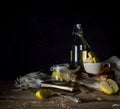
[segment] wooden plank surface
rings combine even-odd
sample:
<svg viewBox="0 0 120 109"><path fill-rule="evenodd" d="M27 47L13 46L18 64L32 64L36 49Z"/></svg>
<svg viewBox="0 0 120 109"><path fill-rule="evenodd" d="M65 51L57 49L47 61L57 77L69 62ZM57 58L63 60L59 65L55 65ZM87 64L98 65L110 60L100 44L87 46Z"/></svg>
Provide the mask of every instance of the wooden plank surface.
<svg viewBox="0 0 120 109"><path fill-rule="evenodd" d="M119 94L115 95L107 95L97 91L91 92L85 92L83 91L75 95L75 97L79 97L82 102L80 103L76 103L67 99L66 99L61 96L54 96L41 100L37 99L35 95L31 94L29 89L21 91L17 91L13 90L15 89L14 85L14 81L6 80L0 82L1 89L0 90L0 109L91 109L89 108L94 109L116 109L114 108L120 109L120 96Z"/></svg>

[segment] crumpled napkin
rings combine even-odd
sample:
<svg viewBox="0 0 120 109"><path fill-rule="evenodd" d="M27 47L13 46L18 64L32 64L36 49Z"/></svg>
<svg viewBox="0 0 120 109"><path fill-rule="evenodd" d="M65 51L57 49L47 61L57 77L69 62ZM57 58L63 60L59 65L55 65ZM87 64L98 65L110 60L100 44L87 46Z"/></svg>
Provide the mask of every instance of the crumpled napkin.
<svg viewBox="0 0 120 109"><path fill-rule="evenodd" d="M15 81L15 87L18 88L22 90L22 89L33 88L37 88L41 86L39 85L43 82L44 82L45 79L50 79L50 76L45 73L43 73L39 71L35 72L33 72L26 74L27 75L17 77Z"/></svg>
<svg viewBox="0 0 120 109"><path fill-rule="evenodd" d="M116 82L120 85L120 58L117 57L117 56L114 56L110 57L107 61L106 59L105 63L110 63L110 64L112 68L115 72L115 78Z"/></svg>
<svg viewBox="0 0 120 109"><path fill-rule="evenodd" d="M111 64L114 69L116 69L120 70L120 58L117 57L117 56L113 56L111 57L107 60L104 62L107 62Z"/></svg>

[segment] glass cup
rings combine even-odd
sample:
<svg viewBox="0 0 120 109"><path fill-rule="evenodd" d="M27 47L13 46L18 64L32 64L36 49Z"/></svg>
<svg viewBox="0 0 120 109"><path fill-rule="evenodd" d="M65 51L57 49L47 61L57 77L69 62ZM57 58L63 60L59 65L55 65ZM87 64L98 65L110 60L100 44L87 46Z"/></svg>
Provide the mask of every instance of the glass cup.
<svg viewBox="0 0 120 109"><path fill-rule="evenodd" d="M58 65L54 65L50 67L50 71L52 71L52 76L51 74L52 82L55 84L63 85L69 83L71 79L70 76L70 72L68 66L69 68L69 64L56 64Z"/></svg>

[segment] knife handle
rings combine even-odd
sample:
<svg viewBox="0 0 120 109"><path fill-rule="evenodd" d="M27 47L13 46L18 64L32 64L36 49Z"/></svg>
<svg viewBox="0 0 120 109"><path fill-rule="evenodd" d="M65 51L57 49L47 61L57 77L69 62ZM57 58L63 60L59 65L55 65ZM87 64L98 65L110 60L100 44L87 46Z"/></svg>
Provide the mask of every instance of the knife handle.
<svg viewBox="0 0 120 109"><path fill-rule="evenodd" d="M61 95L61 96L70 100L77 103L80 103L82 101L80 99L72 96L66 95Z"/></svg>

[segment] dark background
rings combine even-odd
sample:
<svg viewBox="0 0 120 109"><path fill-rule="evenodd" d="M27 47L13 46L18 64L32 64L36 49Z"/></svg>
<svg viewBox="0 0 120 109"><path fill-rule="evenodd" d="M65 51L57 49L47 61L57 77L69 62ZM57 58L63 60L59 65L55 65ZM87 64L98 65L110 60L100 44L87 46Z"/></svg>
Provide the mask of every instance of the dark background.
<svg viewBox="0 0 120 109"><path fill-rule="evenodd" d="M0 67L1 65L0 72L0 78L16 78L17 76L26 74L35 71L39 71L50 74L51 73L49 70L50 66L54 64L69 63L69 55L71 47L72 41L72 33L73 25L77 23L81 23L83 28L84 36L87 40L91 46L93 51L95 52L100 60L103 61L114 55L120 57L119 37L119 10L117 5L109 5L108 3L103 5L103 3L94 5L84 4L84 6L80 4L72 2L71 3L50 3L52 2L47 3L33 2L29 4L20 3L14 4L16 3L1 3L1 8L0 33L0 40L1 38L0 47Z"/></svg>

